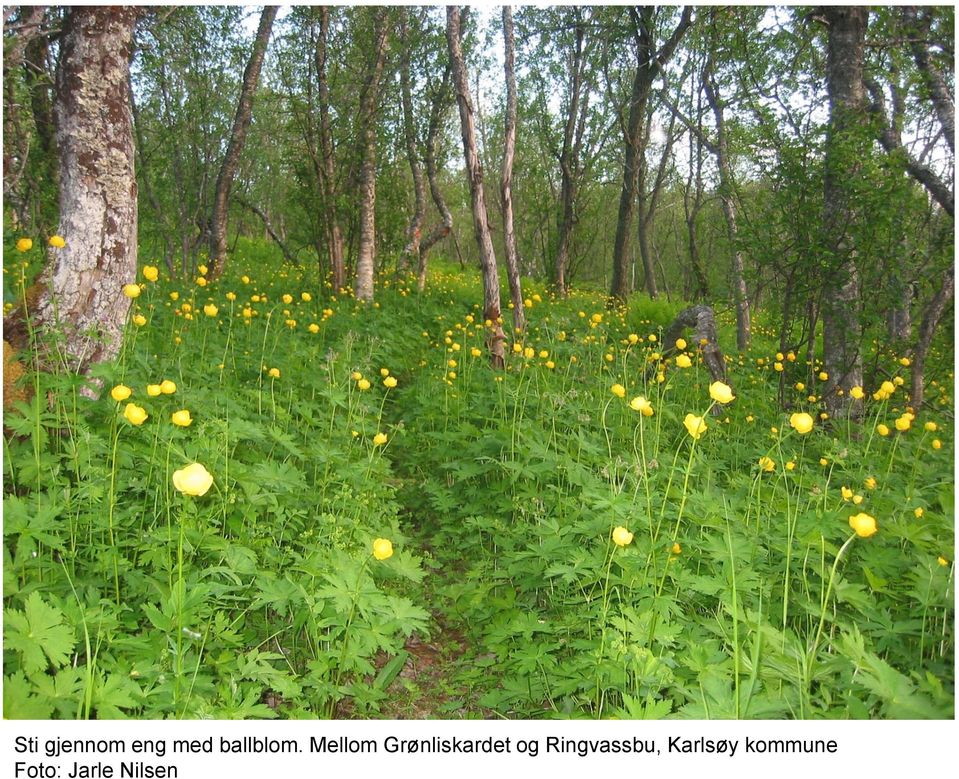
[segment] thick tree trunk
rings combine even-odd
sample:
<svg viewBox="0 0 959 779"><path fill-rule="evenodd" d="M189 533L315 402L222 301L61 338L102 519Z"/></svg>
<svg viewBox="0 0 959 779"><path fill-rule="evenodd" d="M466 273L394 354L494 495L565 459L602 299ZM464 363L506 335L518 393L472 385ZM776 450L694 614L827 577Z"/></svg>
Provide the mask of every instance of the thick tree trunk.
<svg viewBox="0 0 959 779"><path fill-rule="evenodd" d="M848 229L862 219L855 206L853 189L849 182L858 176L861 157L868 153L868 145L858 141L867 120L862 79L864 42L868 16L868 8L830 6L823 9L829 28L827 48L827 83L830 105L830 118L826 141L824 188L823 243L830 259L822 302L824 367L828 375L824 395L828 412L834 418L860 418L863 404L848 393L851 388L862 385L860 286L856 248Z"/></svg>
<svg viewBox="0 0 959 779"><path fill-rule="evenodd" d="M511 7L503 6L504 48L504 64L507 92L505 124L504 155L501 180L502 210L504 229L504 242L508 280L511 296L514 332L524 332L526 325L525 311L520 278L518 251L513 221L512 188L512 170L515 151L517 100L515 74L515 45Z"/></svg>
<svg viewBox="0 0 959 779"><path fill-rule="evenodd" d="M60 159L60 232L67 245L55 253L55 262L45 271L44 280L50 284L39 301L39 322L64 334L63 353L68 356L70 371L85 372L91 365L111 359L118 353L130 302L121 292L124 285L135 281L137 262L137 186L134 168L134 140L129 95L129 66L133 29L139 11L130 7L72 7L64 20L55 99L56 140Z"/></svg>
<svg viewBox="0 0 959 779"><path fill-rule="evenodd" d="M418 154L415 129L410 74L410 47L408 39L408 15L403 14L400 31L402 51L400 70L401 96L402 101L405 144L414 186L414 211L407 229L407 244L399 258L398 271L405 272L409 269L411 260L415 260L418 268L423 223L426 209L426 190L423 173Z"/></svg>
<svg viewBox="0 0 959 779"><path fill-rule="evenodd" d="M483 276L484 292L484 316L489 332L487 343L492 367L500 370L505 364L505 337L501 325L500 288L495 255L489 229L483 184L483 171L477 152L472 103L461 45L460 26L460 10L458 6L447 6L447 37L454 84L459 109L467 177L470 190L475 236L479 252Z"/></svg>
<svg viewBox="0 0 959 779"><path fill-rule="evenodd" d="M376 12L374 23L374 46L373 61L369 72L365 91L360 102L360 121L362 137L361 153L362 157L360 176L359 229L355 292L356 299L372 303L374 292L376 165L376 112L379 100L380 82L386 55L388 31L388 10L381 9Z"/></svg>
<svg viewBox="0 0 959 779"><path fill-rule="evenodd" d="M744 274L744 262L738 239L737 212L733 174L729 158L727 137L725 125L724 105L720 99L717 88L713 82L713 55L711 52L703 72L703 87L715 119L717 134L715 153L720 176L720 197L732 254L732 273L733 289L736 308L737 332L737 348L741 353L748 348L751 336L750 304Z"/></svg>
<svg viewBox="0 0 959 779"><path fill-rule="evenodd" d="M327 247L332 275L333 294L338 294L346 283L344 255L344 241L338 214L333 138L330 116L330 100L327 76L327 51L329 31L329 8L323 5L320 9L320 29L315 53L318 87L318 104L320 119L319 125L320 147L322 156L321 177L321 193L325 211L324 216L327 239Z"/></svg>
<svg viewBox="0 0 959 779"><path fill-rule="evenodd" d="M218 278L223 272L227 256L227 223L230 192L239 162L252 116L252 103L259 79L260 71L278 6L265 6L262 12L251 55L244 72L242 86L228 146L217 178L210 227L210 278Z"/></svg>

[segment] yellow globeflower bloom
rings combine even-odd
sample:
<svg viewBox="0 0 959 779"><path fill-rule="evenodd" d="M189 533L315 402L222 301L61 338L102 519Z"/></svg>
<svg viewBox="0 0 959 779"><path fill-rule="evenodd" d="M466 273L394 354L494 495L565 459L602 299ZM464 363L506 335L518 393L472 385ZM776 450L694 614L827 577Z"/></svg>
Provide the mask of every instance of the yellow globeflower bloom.
<svg viewBox="0 0 959 779"><path fill-rule="evenodd" d="M676 357L676 363L677 367L682 368L690 368L692 365L692 361L686 354L681 354Z"/></svg>
<svg viewBox="0 0 959 779"><path fill-rule="evenodd" d="M388 388L395 388L397 385L397 379L392 376L388 376L383 380L383 384Z"/></svg>
<svg viewBox="0 0 959 779"><path fill-rule="evenodd" d="M792 471L795 469L796 465L794 461L787 461L785 465L785 469L788 471Z"/></svg>
<svg viewBox="0 0 959 779"><path fill-rule="evenodd" d="M131 299L137 298L141 293L139 285L131 283L123 286L122 291L125 296Z"/></svg>
<svg viewBox="0 0 959 779"><path fill-rule="evenodd" d="M308 292L302 292L301 295L301 300L305 302L309 302L313 299L312 298L311 294Z"/></svg>
<svg viewBox="0 0 959 779"><path fill-rule="evenodd" d="M169 380L164 380L160 383L160 387L162 394L174 394L177 389L177 385L173 381Z"/></svg>
<svg viewBox="0 0 959 779"><path fill-rule="evenodd" d="M311 323L308 327L309 332L314 334L318 333L320 329L318 324L314 323Z"/></svg>
<svg viewBox="0 0 959 779"><path fill-rule="evenodd" d="M875 518L865 513L860 513L849 517L849 524L858 536L865 538L869 537L877 532L877 524Z"/></svg>
<svg viewBox="0 0 959 779"><path fill-rule="evenodd" d="M648 417L653 415L654 411L651 402L642 396L636 396L628 403L633 410L638 411L643 415Z"/></svg>
<svg viewBox="0 0 959 779"><path fill-rule="evenodd" d="M771 458L767 456L764 456L759 459L759 465L760 469L764 472L773 472L775 469L775 461Z"/></svg>
<svg viewBox="0 0 959 779"><path fill-rule="evenodd" d="M111 396L116 402L121 402L130 397L132 393L132 389L120 383L111 390Z"/></svg>
<svg viewBox="0 0 959 779"><path fill-rule="evenodd" d="M924 429L929 432L935 432L939 429L935 422L929 421L924 424Z"/></svg>
<svg viewBox="0 0 959 779"><path fill-rule="evenodd" d="M155 282L158 280L159 273L159 269L155 266L146 265L143 269L143 275L148 281Z"/></svg>
<svg viewBox="0 0 959 779"><path fill-rule="evenodd" d="M205 314L209 317L215 317L218 313L218 309L216 305L211 303L204 306L203 310Z"/></svg>
<svg viewBox="0 0 959 779"><path fill-rule="evenodd" d="M364 378L362 378L357 381L357 386L361 391L365 391L369 389L371 385L369 381Z"/></svg>
<svg viewBox="0 0 959 779"><path fill-rule="evenodd" d="M173 473L172 479L175 489L184 494L192 496L203 496L209 490L213 483L213 477L202 464L194 463Z"/></svg>
<svg viewBox="0 0 959 779"><path fill-rule="evenodd" d="M57 248L65 248L65 242L64 238L58 235L54 235L50 237L48 243L50 247Z"/></svg>
<svg viewBox="0 0 959 779"><path fill-rule="evenodd" d="M922 517L924 514L924 508L922 507L918 507L914 509L914 515L917 519Z"/></svg>
<svg viewBox="0 0 959 779"><path fill-rule="evenodd" d="M293 300L293 297L289 294L283 294L281 300L282 298L283 303L287 305L291 304Z"/></svg>
<svg viewBox="0 0 959 779"><path fill-rule="evenodd" d="M677 542L672 544L670 550L671 554L679 556L682 552L682 546Z"/></svg>
<svg viewBox="0 0 959 779"><path fill-rule="evenodd" d="M179 292L175 291L173 291L169 293L169 295L170 299L175 302L179 299Z"/></svg>
<svg viewBox="0 0 959 779"><path fill-rule="evenodd" d="M876 428L876 430L880 436L888 436L890 432L889 426L880 423Z"/></svg>
<svg viewBox="0 0 959 779"><path fill-rule="evenodd" d="M146 317L141 314L136 314L132 319L133 323L137 326L143 327L142 326L146 325L147 321Z"/></svg>
<svg viewBox="0 0 959 779"><path fill-rule="evenodd" d="M146 389L148 396L153 397L159 396L162 392L161 385L157 384L151 384L147 385Z"/></svg>
<svg viewBox="0 0 959 779"><path fill-rule="evenodd" d="M380 368L380 373L382 377L386 377L390 375L390 372L388 368Z"/></svg>
<svg viewBox="0 0 959 779"><path fill-rule="evenodd" d="M903 415L895 420L895 426L898 431L903 432L910 430L912 420L906 415Z"/></svg>
<svg viewBox="0 0 959 779"><path fill-rule="evenodd" d="M373 440L373 446L381 446L387 443L388 438L387 434L381 432L374 435Z"/></svg>
<svg viewBox="0 0 959 779"><path fill-rule="evenodd" d="M676 349L681 350L685 350L687 347L687 343L684 339L680 338L676 340L675 345Z"/></svg>
<svg viewBox="0 0 959 779"><path fill-rule="evenodd" d="M351 379L355 381L358 381L363 378L361 373L357 371L353 371L351 374Z"/></svg>
<svg viewBox="0 0 959 779"><path fill-rule="evenodd" d="M202 276L197 277L197 278L195 283L199 286L203 287L207 285L207 279Z"/></svg>
<svg viewBox="0 0 959 779"><path fill-rule="evenodd" d="M268 376L272 378L280 378L280 372L278 368L274 367L269 369Z"/></svg>
<svg viewBox="0 0 959 779"><path fill-rule="evenodd" d="M877 485L877 481L875 478L870 476L865 479L864 484L866 488L871 490L875 489Z"/></svg>
<svg viewBox="0 0 959 779"><path fill-rule="evenodd" d="M733 401L735 398L730 387L726 384L720 381L714 381L709 388L709 394L712 399L721 404L727 404Z"/></svg>
<svg viewBox="0 0 959 779"><path fill-rule="evenodd" d="M812 416L804 412L795 413L790 416L790 425L800 434L807 434L813 429L814 423Z"/></svg>
<svg viewBox="0 0 959 779"><path fill-rule="evenodd" d="M890 395L894 393L896 388L895 384L887 380L888 381L883 381L880 388L883 393Z"/></svg>
<svg viewBox="0 0 959 779"><path fill-rule="evenodd" d="M208 271L208 267L205 265L201 264L200 266L199 264L197 269L200 274L204 276L207 275Z"/></svg>
<svg viewBox="0 0 959 779"><path fill-rule="evenodd" d="M857 400L861 400L864 398L865 394L861 386L855 386L850 389L850 394L853 398Z"/></svg>
<svg viewBox="0 0 959 779"><path fill-rule="evenodd" d="M932 445L933 449L937 450L941 449L942 445L942 443L939 439L935 439L932 441Z"/></svg>
<svg viewBox="0 0 959 779"><path fill-rule="evenodd" d="M818 374L818 376L819 380L823 381L827 381L828 380L828 376L827 372L823 371Z"/></svg>
<svg viewBox="0 0 959 779"><path fill-rule="evenodd" d="M33 243L32 239L28 238L20 238L16 243L16 247L19 252L25 252L29 251L33 247Z"/></svg>
<svg viewBox="0 0 959 779"><path fill-rule="evenodd" d="M623 547L629 544L633 539L633 534L626 527L618 526L612 531L612 541L618 546Z"/></svg>
<svg viewBox="0 0 959 779"><path fill-rule="evenodd" d="M946 567L950 564L949 563L948 559L947 559L942 556L938 556L937 558L937 562L940 566L945 567Z"/></svg>
<svg viewBox="0 0 959 779"><path fill-rule="evenodd" d="M615 396L620 398L624 398L626 394L626 390L624 386L617 383L611 386L610 390Z"/></svg>
<svg viewBox="0 0 959 779"><path fill-rule="evenodd" d="M124 417L132 424L138 426L142 424L148 417L147 412L141 407L133 403L128 403L125 408L124 413Z"/></svg>
<svg viewBox="0 0 959 779"><path fill-rule="evenodd" d="M173 412L171 419L174 425L184 427L188 427L193 421L189 411L190 410L185 409Z"/></svg>
<svg viewBox="0 0 959 779"><path fill-rule="evenodd" d="M473 358L479 357L482 355L482 351L478 348L477 347L473 347L472 349L471 347L471 354Z"/></svg>
<svg viewBox="0 0 959 779"><path fill-rule="evenodd" d="M851 499L853 495L853 491L845 486L841 486L841 492L843 499L847 501Z"/></svg>
<svg viewBox="0 0 959 779"><path fill-rule="evenodd" d="M684 420L684 424L690 436L697 440L700 438L703 433L707 430L707 426L703 417L697 416L691 413L687 413Z"/></svg>
<svg viewBox="0 0 959 779"><path fill-rule="evenodd" d="M381 538L378 538L374 540L372 547L372 553L375 559L382 561L387 559L393 555L393 548L390 540Z"/></svg>

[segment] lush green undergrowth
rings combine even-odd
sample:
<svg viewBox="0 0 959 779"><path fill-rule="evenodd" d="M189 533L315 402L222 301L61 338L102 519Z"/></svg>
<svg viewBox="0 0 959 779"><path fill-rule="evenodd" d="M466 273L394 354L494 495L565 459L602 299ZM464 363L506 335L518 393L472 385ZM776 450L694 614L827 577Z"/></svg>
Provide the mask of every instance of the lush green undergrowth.
<svg viewBox="0 0 959 779"><path fill-rule="evenodd" d="M733 402L717 403L694 343L661 360L663 330L680 306L636 300L628 311L608 310L599 294L576 293L561 302L530 286L527 334L511 343L507 371L488 367L477 274L447 267L432 274L427 294L384 274L371 307L331 292L308 272L280 265L264 247L242 242L225 278L213 284L142 280L120 359L96 370L105 390L97 401L82 396L78 379L27 369L23 382L32 395L4 415L4 714L8 717L271 717L378 716L398 688L409 636L437 630L436 617L461 627L470 649L450 672L464 699L438 710L511 717L950 717L954 714L952 374L937 376L922 413L908 414L899 357L878 347L861 427L820 418L818 366L777 351L759 323L751 352L728 359ZM5 277L10 304L16 304L20 256L10 253ZM208 492L180 473L193 462L213 476ZM815 417L811 433L789 423L796 412ZM728 322L720 344L734 355Z"/></svg>

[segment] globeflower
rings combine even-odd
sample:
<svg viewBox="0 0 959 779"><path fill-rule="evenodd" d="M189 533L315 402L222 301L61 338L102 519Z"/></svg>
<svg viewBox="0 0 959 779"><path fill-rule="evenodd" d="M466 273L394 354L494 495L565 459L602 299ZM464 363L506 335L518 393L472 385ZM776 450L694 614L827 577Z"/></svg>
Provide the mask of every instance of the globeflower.
<svg viewBox="0 0 959 779"><path fill-rule="evenodd" d="M29 251L33 247L33 243L32 239L28 238L20 238L16 243L16 247L19 252L25 252Z"/></svg>
<svg viewBox="0 0 959 779"><path fill-rule="evenodd" d="M132 389L122 384L121 384L114 387L111 391L111 396L116 402L121 402L130 397L132 393Z"/></svg>
<svg viewBox="0 0 959 779"><path fill-rule="evenodd" d="M146 317L141 314L135 314L132 320L135 325L141 327L146 325L147 321Z"/></svg>
<svg viewBox="0 0 959 779"><path fill-rule="evenodd" d="M860 513L849 517L849 524L858 536L865 538L869 537L877 532L877 526L875 518L865 513Z"/></svg>
<svg viewBox="0 0 959 779"><path fill-rule="evenodd" d="M903 415L895 420L895 426L898 431L903 432L910 430L912 420L910 419L908 415Z"/></svg>
<svg viewBox="0 0 959 779"><path fill-rule="evenodd" d="M393 548L390 540L382 538L378 538L373 541L372 549L372 553L375 559L382 561L387 559L393 555Z"/></svg>
<svg viewBox="0 0 959 779"><path fill-rule="evenodd" d="M280 372L278 368L274 367L269 369L268 376L272 378L280 378Z"/></svg>
<svg viewBox="0 0 959 779"><path fill-rule="evenodd" d="M775 461L771 458L767 456L764 456L759 459L759 465L760 469L764 472L773 472L775 469Z"/></svg>
<svg viewBox="0 0 959 779"><path fill-rule="evenodd" d="M173 473L172 479L175 489L184 494L197 497L202 496L209 490L213 483L213 477L202 464L194 463Z"/></svg>
<svg viewBox="0 0 959 779"><path fill-rule="evenodd" d="M65 247L65 242L64 238L58 235L54 235L49 238L48 244L52 247L58 249Z"/></svg>
<svg viewBox="0 0 959 779"><path fill-rule="evenodd" d="M692 366L692 361L686 354L681 354L676 357L676 363L677 367L682 368L688 368Z"/></svg>
<svg viewBox="0 0 959 779"><path fill-rule="evenodd" d="M365 391L369 389L371 385L369 381L364 378L362 378L357 381L357 386L361 391Z"/></svg>
<svg viewBox="0 0 959 779"><path fill-rule="evenodd" d="M203 310L205 314L209 317L215 317L218 313L218 309L216 305L211 303L204 306Z"/></svg>
<svg viewBox="0 0 959 779"><path fill-rule="evenodd" d="M188 427L193 421L189 411L190 410L185 409L173 412L171 419L174 425L184 427Z"/></svg>
<svg viewBox="0 0 959 779"><path fill-rule="evenodd" d="M122 291L124 295L128 298L133 299L137 298L141 293L139 285L132 283L123 286Z"/></svg>
<svg viewBox="0 0 959 779"><path fill-rule="evenodd" d="M160 384L161 394L174 394L177 389L177 385L173 381L169 380L163 380Z"/></svg>
<svg viewBox="0 0 959 779"><path fill-rule="evenodd" d="M813 429L814 423L812 416L804 412L794 413L790 416L790 424L799 434L803 435L808 433Z"/></svg>
<svg viewBox="0 0 959 779"><path fill-rule="evenodd" d="M676 349L681 350L685 350L687 347L687 342L682 338L676 339L675 345Z"/></svg>
<svg viewBox="0 0 959 779"><path fill-rule="evenodd" d="M633 410L638 411L644 416L652 416L654 412L651 402L642 396L636 396L628 403Z"/></svg>
<svg viewBox="0 0 959 779"><path fill-rule="evenodd" d="M388 388L395 388L398 382L394 376L388 376L383 380L383 384Z"/></svg>
<svg viewBox="0 0 959 779"><path fill-rule="evenodd" d="M128 403L125 408L124 412L124 416L132 425L139 426L148 418L147 412L141 407L133 403Z"/></svg>
<svg viewBox="0 0 959 779"><path fill-rule="evenodd" d="M722 381L715 381L710 385L709 390L710 397L715 401L722 404L727 404L733 401L735 398L730 387Z"/></svg>
<svg viewBox="0 0 959 779"><path fill-rule="evenodd" d="M684 420L684 424L689 434L693 439L698 440L707 429L707 426L703 417L697 416L691 413L687 413Z"/></svg>
<svg viewBox="0 0 959 779"><path fill-rule="evenodd" d="M629 544L633 539L633 533L626 528L618 525L612 532L612 541L618 546L623 547Z"/></svg>
<svg viewBox="0 0 959 779"><path fill-rule="evenodd" d="M310 302L312 299L311 294L308 292L302 292L301 295L301 300L305 302Z"/></svg>
<svg viewBox="0 0 959 779"><path fill-rule="evenodd" d="M610 390L615 396L620 398L624 398L626 394L626 390L624 386L618 383L611 386Z"/></svg>
<svg viewBox="0 0 959 779"><path fill-rule="evenodd" d="M381 432L374 435L373 440L373 446L381 446L387 443L388 438L387 434Z"/></svg>
<svg viewBox="0 0 959 779"><path fill-rule="evenodd" d="M162 392L161 386L158 384L151 384L146 386L146 391L149 397L154 397L159 396Z"/></svg>
<svg viewBox="0 0 959 779"><path fill-rule="evenodd" d="M143 275L148 281L155 282L157 281L159 274L159 269L155 266L146 265L143 269Z"/></svg>
<svg viewBox="0 0 959 779"><path fill-rule="evenodd" d="M855 386L850 389L850 394L853 398L857 400L861 400L864 398L865 394L861 386Z"/></svg>

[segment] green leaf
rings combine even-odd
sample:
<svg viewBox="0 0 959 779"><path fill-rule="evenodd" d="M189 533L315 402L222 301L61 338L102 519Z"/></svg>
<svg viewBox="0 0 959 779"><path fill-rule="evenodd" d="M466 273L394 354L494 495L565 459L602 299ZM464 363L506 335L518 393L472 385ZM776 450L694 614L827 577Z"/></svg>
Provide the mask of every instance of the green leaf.
<svg viewBox="0 0 959 779"><path fill-rule="evenodd" d="M35 591L26 598L25 611L9 609L4 612L5 619L4 632L5 648L15 650L20 656L22 669L28 674L47 669L48 662L57 668L67 663L76 642L72 628L63 623L63 613L57 608L46 604L39 592Z"/></svg>
<svg viewBox="0 0 959 779"><path fill-rule="evenodd" d="M49 719L53 711L53 705L33 693L35 689L27 679L21 670L12 675L4 677L3 696L3 715L5 719Z"/></svg>

